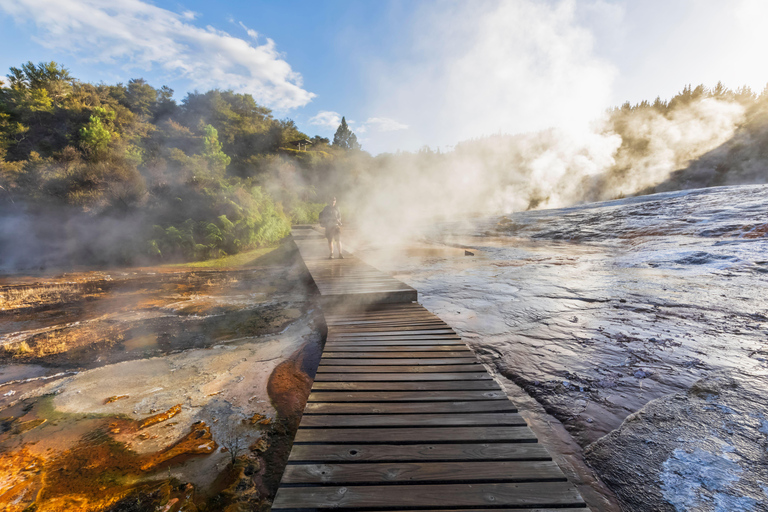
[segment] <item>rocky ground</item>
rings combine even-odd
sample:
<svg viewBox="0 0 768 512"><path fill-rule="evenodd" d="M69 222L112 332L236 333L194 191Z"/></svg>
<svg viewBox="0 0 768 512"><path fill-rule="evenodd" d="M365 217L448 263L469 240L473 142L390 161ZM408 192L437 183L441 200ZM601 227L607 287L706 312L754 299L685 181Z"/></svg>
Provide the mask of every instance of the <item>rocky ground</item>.
<svg viewBox="0 0 768 512"><path fill-rule="evenodd" d="M0 506L7 511L186 510L266 510L277 486L317 363L324 325L313 303L302 264L287 244L245 268L214 270L168 268L82 273L54 276L3 277L0 283Z"/></svg>
<svg viewBox="0 0 768 512"><path fill-rule="evenodd" d="M768 441L768 403L768 315L768 186L745 186L670 193L559 210L526 212L489 219L476 219L424 229L419 235L426 249L359 244L366 260L418 289L421 303L459 331L479 356L506 385L510 395L535 399L542 412L533 418L577 465L586 461L615 494L623 510L664 511L767 510L768 488L765 472ZM602 491L585 468L577 477L597 492L582 490L593 510L611 510L611 495ZM562 425L577 446L571 446L551 423Z"/></svg>

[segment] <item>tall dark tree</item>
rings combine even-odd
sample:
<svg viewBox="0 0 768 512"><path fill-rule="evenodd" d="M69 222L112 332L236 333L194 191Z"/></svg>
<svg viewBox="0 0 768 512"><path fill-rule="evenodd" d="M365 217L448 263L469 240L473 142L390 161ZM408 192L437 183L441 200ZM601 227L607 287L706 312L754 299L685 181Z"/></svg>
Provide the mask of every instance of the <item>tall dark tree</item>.
<svg viewBox="0 0 768 512"><path fill-rule="evenodd" d="M33 62L29 61L20 68L10 67L11 73L8 75L10 88L18 90L21 89L30 89L45 90L48 96L55 102L59 101L71 90L74 80L70 75L68 70L55 62L42 62L36 65Z"/></svg>
<svg viewBox="0 0 768 512"><path fill-rule="evenodd" d="M360 150L361 146L357 139L356 135L350 130L344 117L342 117L341 123L335 133L332 145L345 150Z"/></svg>

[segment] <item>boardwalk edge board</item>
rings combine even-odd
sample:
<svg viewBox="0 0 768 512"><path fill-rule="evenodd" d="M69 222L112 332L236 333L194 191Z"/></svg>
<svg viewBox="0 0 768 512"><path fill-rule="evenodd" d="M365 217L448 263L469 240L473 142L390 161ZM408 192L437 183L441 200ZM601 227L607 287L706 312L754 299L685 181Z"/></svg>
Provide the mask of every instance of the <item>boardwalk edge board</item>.
<svg viewBox="0 0 768 512"><path fill-rule="evenodd" d="M408 510L454 511L581 512L589 510L574 485L569 481L496 382L454 330L418 303L416 290L345 252L344 259L328 259L328 245L321 232L311 229L294 229L294 241L319 294L319 301L329 330L317 372L272 509L276 511L354 510L404 512Z"/></svg>

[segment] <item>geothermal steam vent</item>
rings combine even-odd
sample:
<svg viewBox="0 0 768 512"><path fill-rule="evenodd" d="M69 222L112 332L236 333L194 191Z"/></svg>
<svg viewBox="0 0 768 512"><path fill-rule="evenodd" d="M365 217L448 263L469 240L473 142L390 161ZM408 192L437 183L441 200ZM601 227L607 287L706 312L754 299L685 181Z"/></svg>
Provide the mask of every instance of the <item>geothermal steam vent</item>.
<svg viewBox="0 0 768 512"><path fill-rule="evenodd" d="M527 509L551 507L561 510L587 510L584 501L522 419L515 407L460 338L447 324L415 302L417 291L348 255L342 260L328 260L324 237L309 229L294 229L294 238L309 271L318 286L328 327L325 349L272 510L313 510L336 509L372 510L497 508L504 507Z"/></svg>

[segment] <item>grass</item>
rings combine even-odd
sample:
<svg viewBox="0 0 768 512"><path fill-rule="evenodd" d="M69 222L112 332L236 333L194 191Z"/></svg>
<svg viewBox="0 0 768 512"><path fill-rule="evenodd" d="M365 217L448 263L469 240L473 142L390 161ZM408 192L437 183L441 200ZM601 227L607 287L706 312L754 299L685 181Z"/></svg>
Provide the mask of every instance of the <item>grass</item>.
<svg viewBox="0 0 768 512"><path fill-rule="evenodd" d="M182 268L226 268L250 266L261 257L277 249L279 247L266 247L218 258L195 262L183 263L177 263L162 265L163 267Z"/></svg>
<svg viewBox="0 0 768 512"><path fill-rule="evenodd" d="M78 286L67 283L44 286L28 286L13 288L8 288L0 292L0 308L5 309L13 309L25 306L58 303L64 302L69 297L81 291Z"/></svg>
<svg viewBox="0 0 768 512"><path fill-rule="evenodd" d="M228 256L203 261L184 263L177 263L162 265L162 267L169 268L190 268L205 269L226 268L247 267L269 265L274 264L284 259L290 250L285 243L280 243L282 244L271 247L260 248Z"/></svg>

